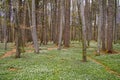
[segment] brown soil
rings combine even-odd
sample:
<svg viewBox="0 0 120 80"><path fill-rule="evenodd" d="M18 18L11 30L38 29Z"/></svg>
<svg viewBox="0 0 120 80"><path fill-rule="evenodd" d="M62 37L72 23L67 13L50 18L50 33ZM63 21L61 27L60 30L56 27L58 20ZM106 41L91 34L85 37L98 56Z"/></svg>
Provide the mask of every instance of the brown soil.
<svg viewBox="0 0 120 80"><path fill-rule="evenodd" d="M20 68L10 67L7 69L10 71L16 71L20 70Z"/></svg>
<svg viewBox="0 0 120 80"><path fill-rule="evenodd" d="M56 50L58 48L54 47L53 48L49 48L46 50Z"/></svg>
<svg viewBox="0 0 120 80"><path fill-rule="evenodd" d="M118 51L113 51L111 52L103 51L101 49L100 54L100 55L111 54L120 54ZM95 54L93 55L99 56L97 52L96 51L92 53Z"/></svg>
<svg viewBox="0 0 120 80"><path fill-rule="evenodd" d="M106 51L106 53L111 54L117 54L118 52L113 50L111 51Z"/></svg>
<svg viewBox="0 0 120 80"><path fill-rule="evenodd" d="M10 56L16 52L16 49L12 49L12 50L5 53L1 58L9 57Z"/></svg>
<svg viewBox="0 0 120 80"><path fill-rule="evenodd" d="M47 48L47 50L57 50L59 48L57 47L53 47L51 48ZM67 48L62 48L62 50L67 50Z"/></svg>
<svg viewBox="0 0 120 80"><path fill-rule="evenodd" d="M13 68L8 68L8 70L13 71L17 71L19 69Z"/></svg>
<svg viewBox="0 0 120 80"><path fill-rule="evenodd" d="M5 53L4 54L4 55L0 57L0 59L8 57L12 55L13 54L15 54L16 50L15 48L13 49L12 50ZM27 50L24 52L29 52L29 53L34 51L32 50ZM33 46L32 45L28 45L29 48L33 48Z"/></svg>

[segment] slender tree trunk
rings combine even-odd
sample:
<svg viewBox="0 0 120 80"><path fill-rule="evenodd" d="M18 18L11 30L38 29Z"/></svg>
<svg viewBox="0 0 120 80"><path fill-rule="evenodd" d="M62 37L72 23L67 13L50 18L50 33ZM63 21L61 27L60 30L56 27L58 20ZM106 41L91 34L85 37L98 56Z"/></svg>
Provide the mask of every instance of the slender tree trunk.
<svg viewBox="0 0 120 80"><path fill-rule="evenodd" d="M80 5L77 0L78 13L79 21L79 25L81 25L82 22L81 21L80 9ZM82 26L80 26L80 32L81 35L80 40L82 40Z"/></svg>
<svg viewBox="0 0 120 80"><path fill-rule="evenodd" d="M28 11L27 15L28 13L27 17L28 15L28 19L26 18L28 22L27 21L27 26L30 26L30 29L32 25L32 21L31 12L29 0L26 0L26 6ZM28 37L27 41L34 41L32 39L32 35L28 35L31 34L31 30L29 29L26 31L27 39Z"/></svg>
<svg viewBox="0 0 120 80"><path fill-rule="evenodd" d="M7 47L7 31L6 18L6 13L3 18L1 20L1 24L3 28L2 32L4 45L4 48L6 51Z"/></svg>
<svg viewBox="0 0 120 80"><path fill-rule="evenodd" d="M18 12L19 8L18 10L16 9L14 9L15 13L15 22L16 20L15 25L15 34L16 42L15 40L16 44L16 53L15 58L20 58L21 50L21 44L20 46L21 40L21 34L20 30L21 32L20 27L18 19L20 18L18 18L19 14L19 10Z"/></svg>
<svg viewBox="0 0 120 80"><path fill-rule="evenodd" d="M6 17L7 15L5 14L5 16L4 16L4 24L3 25L4 25L4 49L7 50L7 23L6 22L7 21L7 18ZM5 12L6 13L6 12Z"/></svg>
<svg viewBox="0 0 120 80"><path fill-rule="evenodd" d="M70 41L70 6L71 0L65 0L65 22L64 35L64 45L65 47L69 47Z"/></svg>
<svg viewBox="0 0 120 80"><path fill-rule="evenodd" d="M86 54L86 28L85 21L84 8L85 10L84 6L84 2L85 1L81 0L81 14L82 26L82 47L83 51L82 49L83 53L83 56L82 54L83 60L85 63L87 61Z"/></svg>
<svg viewBox="0 0 120 80"><path fill-rule="evenodd" d="M89 47L89 43L91 39L91 22L90 21L91 17L90 13L91 15L90 10L90 1L89 0L85 0L85 5L86 3L85 8L85 21L86 27L87 33L86 31L87 39L87 44Z"/></svg>
<svg viewBox="0 0 120 80"><path fill-rule="evenodd" d="M113 28L114 32L114 43L116 43L117 39L117 23L116 19L117 13L117 0L115 0L115 13L114 17L115 15L114 26L114 30Z"/></svg>
<svg viewBox="0 0 120 80"><path fill-rule="evenodd" d="M5 51L7 48L7 21L6 23L7 19L7 4L4 0L2 4L3 9L2 10L4 14L1 19L2 31L3 35L2 33L3 37L4 47Z"/></svg>
<svg viewBox="0 0 120 80"><path fill-rule="evenodd" d="M58 45L59 37L59 33L60 29L59 31L60 23L60 0L57 0L57 5L56 18L56 25L55 32L56 30L55 34L56 33L55 41L56 45Z"/></svg>
<svg viewBox="0 0 120 80"><path fill-rule="evenodd" d="M97 39L98 43L97 55L100 55L100 51L101 41L101 29L103 22L102 21L103 15L102 4L102 0L98 0L99 4L99 17L98 30L98 41Z"/></svg>
<svg viewBox="0 0 120 80"><path fill-rule="evenodd" d="M102 6L103 10L103 14L102 19L103 22L101 30L102 28L101 36L102 34L101 38L102 36L102 50L105 51L106 50L105 45L105 33L106 21L107 12L106 9L107 11L106 6L106 0L102 0L102 4L103 8Z"/></svg>
<svg viewBox="0 0 120 80"><path fill-rule="evenodd" d="M39 47L37 35L36 26L36 20L35 9L36 11L35 6L35 0L32 0L32 24L31 29L32 37L34 45L35 51L37 53L39 53Z"/></svg>
<svg viewBox="0 0 120 80"><path fill-rule="evenodd" d="M24 12L23 11L23 7L22 9L23 5L23 4L22 0L19 0L19 10L18 14L20 15L18 17L19 21L18 19L19 23L18 21L20 28L20 32L21 42L20 47L21 45L21 52L25 52L25 48L24 50L25 45L24 40L25 34L24 30L25 32L24 26L21 25L23 25L25 16L24 17L23 19L22 17Z"/></svg>
<svg viewBox="0 0 120 80"><path fill-rule="evenodd" d="M43 15L44 15L43 18L44 18L43 23L44 23L43 26L43 44L46 45L47 45L47 38L48 40L47 31L48 27L46 26L48 26L47 15L47 0L43 0L43 6L44 4L43 8L44 6L43 11L44 12Z"/></svg>
<svg viewBox="0 0 120 80"><path fill-rule="evenodd" d="M107 20L108 24L107 29L107 51L108 53L112 53L113 47L112 43L113 41L113 28L114 24L113 26L114 14L114 10L115 4L114 6L115 2L114 0L108 0L108 13Z"/></svg>
<svg viewBox="0 0 120 80"><path fill-rule="evenodd" d="M26 33L25 35L26 29L26 11L27 13L26 1L24 1L24 13L23 11L24 14L23 23L22 36L23 42L23 46L25 46L26 40Z"/></svg>
<svg viewBox="0 0 120 80"><path fill-rule="evenodd" d="M58 3L57 5L58 0L54 0L53 9L54 10L53 13L53 19L52 17L53 21L53 23L52 21L53 25L52 28L52 32L53 42L56 43L57 43L56 37L57 35L57 15Z"/></svg>
<svg viewBox="0 0 120 80"><path fill-rule="evenodd" d="M60 9L60 25L59 29L60 27L59 31L60 29L59 33L59 37L58 46L58 50L61 50L62 39L63 29L63 16L64 18L63 13L63 8L62 3L63 5L63 0L60 0L60 6L61 4Z"/></svg>

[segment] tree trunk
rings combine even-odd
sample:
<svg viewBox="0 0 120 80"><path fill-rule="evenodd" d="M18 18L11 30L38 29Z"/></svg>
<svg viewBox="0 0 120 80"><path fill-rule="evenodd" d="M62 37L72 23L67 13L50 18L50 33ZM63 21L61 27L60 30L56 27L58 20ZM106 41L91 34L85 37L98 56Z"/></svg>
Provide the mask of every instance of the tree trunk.
<svg viewBox="0 0 120 80"><path fill-rule="evenodd" d="M7 50L7 22L6 24L7 18L6 17L7 15L5 11L4 21L3 19L4 23L3 22L4 27L4 49Z"/></svg>
<svg viewBox="0 0 120 80"><path fill-rule="evenodd" d="M71 0L65 0L65 22L64 35L64 45L65 47L69 47L70 41L70 4Z"/></svg>
<svg viewBox="0 0 120 80"><path fill-rule="evenodd" d="M102 4L103 8L102 6L103 14L102 21L103 21L101 30L103 31L101 33L102 37L101 35L102 39L102 50L105 51L106 50L105 45L105 33L106 21L107 12L106 9L107 11L106 6L106 0L102 0Z"/></svg>
<svg viewBox="0 0 120 80"><path fill-rule="evenodd" d="M2 10L4 15L1 17L1 20L2 32L4 45L4 48L6 51L7 47L7 4L4 0L2 4L3 9Z"/></svg>
<svg viewBox="0 0 120 80"><path fill-rule="evenodd" d="M85 63L87 61L86 54L86 28L85 21L84 8L85 10L84 5L84 1L82 0L81 3L81 14L82 26L82 47L83 51L82 49L83 53L83 56L82 54L83 60Z"/></svg>
<svg viewBox="0 0 120 80"><path fill-rule="evenodd" d="M39 53L39 47L37 35L36 26L36 20L35 9L36 11L35 6L35 0L32 0L32 23L31 30L33 42L35 50L35 53Z"/></svg>
<svg viewBox="0 0 120 80"><path fill-rule="evenodd" d="M113 34L114 38L113 36L114 39L114 43L116 43L117 39L117 19L116 21L117 13L117 0L115 0L115 13L114 17L115 15L114 20L115 18L114 22L114 25L113 32L114 30ZM118 2L118 4L119 4L119 3Z"/></svg>
<svg viewBox="0 0 120 80"><path fill-rule="evenodd" d="M107 20L108 24L107 29L107 51L108 53L112 53L113 47L112 43L113 41L113 28L114 24L113 26L114 14L114 9L115 5L114 7L115 1L113 0L108 0L108 13Z"/></svg>
<svg viewBox="0 0 120 80"><path fill-rule="evenodd" d="M87 33L86 31L87 40L87 44L89 47L89 43L91 39L91 18L90 5L90 1L89 0L85 0L85 12L84 16L85 14L85 19L86 29Z"/></svg>
<svg viewBox="0 0 120 80"><path fill-rule="evenodd" d="M60 0L60 6L61 4L60 9L60 24L59 29L60 27L59 31L60 29L59 33L59 37L58 46L58 50L61 50L62 39L63 29L63 18L64 18L63 14L64 16L63 12L63 8L62 3L63 5L63 0Z"/></svg>
<svg viewBox="0 0 120 80"><path fill-rule="evenodd" d="M102 4L102 0L98 0L99 4L99 17L98 21L99 19L98 28L98 40L97 38L98 44L97 55L100 55L100 51L101 41L101 29L103 22L102 21L103 15Z"/></svg>
<svg viewBox="0 0 120 80"><path fill-rule="evenodd" d="M79 21L79 25L81 25L82 22L81 21L80 9L80 5L77 0L78 13ZM80 32L81 36L80 35L80 40L82 40L82 26L80 26Z"/></svg>
<svg viewBox="0 0 120 80"><path fill-rule="evenodd" d="M21 32L20 27L18 19L20 18L18 18L19 14L19 11L16 9L14 9L15 13L15 19L16 17L15 22L16 20L15 25L15 32L16 44L16 53L15 58L20 58L21 50L21 45L20 44L22 39L21 38L21 34L20 30Z"/></svg>

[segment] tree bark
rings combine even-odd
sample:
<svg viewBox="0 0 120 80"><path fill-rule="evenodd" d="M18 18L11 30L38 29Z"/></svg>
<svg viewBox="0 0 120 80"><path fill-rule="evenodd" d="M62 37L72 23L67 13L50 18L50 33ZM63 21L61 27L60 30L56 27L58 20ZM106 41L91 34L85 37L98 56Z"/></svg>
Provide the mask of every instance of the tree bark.
<svg viewBox="0 0 120 80"><path fill-rule="evenodd" d="M90 5L90 1L89 0L85 0L85 14L84 12L85 16L85 20L86 28L87 33L86 31L87 40L87 44L89 47L89 43L91 39L91 32L92 34L91 30L91 26L92 22L91 24L91 18Z"/></svg>
<svg viewBox="0 0 120 80"><path fill-rule="evenodd" d="M113 28L114 24L113 26L114 14L114 9L115 5L114 7L115 1L113 0L108 0L108 10L107 23L108 23L107 30L107 51L108 53L112 53L113 47L112 43L113 41Z"/></svg>
<svg viewBox="0 0 120 80"><path fill-rule="evenodd" d="M20 44L22 39L21 38L21 34L20 30L21 32L20 27L18 19L20 18L18 18L19 14L19 11L16 9L14 9L15 13L15 22L16 20L15 25L15 34L16 42L15 40L16 44L16 53L15 58L20 58L21 50L21 45Z"/></svg>
<svg viewBox="0 0 120 80"><path fill-rule="evenodd" d="M63 12L63 8L62 3L63 5L63 0L60 0L60 6L61 4L60 9L60 22L59 31L60 29L59 33L59 37L58 46L58 50L61 50L62 39L63 29L63 17L64 19Z"/></svg>
<svg viewBox="0 0 120 80"><path fill-rule="evenodd" d="M69 47L70 41L70 4L71 0L65 0L65 22L64 35L64 45L65 47Z"/></svg>
<svg viewBox="0 0 120 80"><path fill-rule="evenodd" d="M31 30L33 42L35 50L35 53L39 53L39 47L37 35L36 26L36 20L35 9L36 11L35 6L35 0L32 0L32 23Z"/></svg>
<svg viewBox="0 0 120 80"><path fill-rule="evenodd" d="M102 0L98 0L99 4L99 17L98 30L98 40L97 38L98 44L97 55L100 55L101 42L101 29L103 22L102 23L103 19L102 21L103 15L102 4Z"/></svg>
<svg viewBox="0 0 120 80"><path fill-rule="evenodd" d="M105 45L105 37L106 39L105 34L106 21L107 12L106 5L106 0L102 0L102 7L103 5L102 9L103 13L102 20L103 22L101 30L102 28L101 36L102 34L101 38L102 36L102 50L105 51L106 50Z"/></svg>
<svg viewBox="0 0 120 80"><path fill-rule="evenodd" d="M82 26L82 47L83 51L82 49L83 53L82 57L84 62L88 61L87 60L86 55L86 28L85 21L84 8L85 10L84 6L84 2L85 1L81 0L81 14Z"/></svg>

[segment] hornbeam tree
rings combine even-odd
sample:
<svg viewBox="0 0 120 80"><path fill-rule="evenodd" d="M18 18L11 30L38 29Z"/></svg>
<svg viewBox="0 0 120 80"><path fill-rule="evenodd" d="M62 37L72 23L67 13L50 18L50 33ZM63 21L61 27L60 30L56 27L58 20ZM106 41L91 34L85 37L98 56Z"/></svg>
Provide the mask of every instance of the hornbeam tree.
<svg viewBox="0 0 120 80"><path fill-rule="evenodd" d="M32 21L31 30L33 42L36 54L37 53L39 53L39 48L37 35L36 26L36 20L35 9L36 11L35 6L35 0L32 0Z"/></svg>
<svg viewBox="0 0 120 80"><path fill-rule="evenodd" d="M98 44L97 55L100 55L100 51L101 41L101 33L102 21L103 15L102 4L102 0L98 0L99 4L99 17L98 30Z"/></svg>
<svg viewBox="0 0 120 80"><path fill-rule="evenodd" d="M114 20L114 16L115 10L114 12L115 8L114 10L115 4L115 0L108 0L108 11L107 15L108 13L107 20L107 25L108 23L107 28L107 51L108 53L112 53L113 49L113 44L112 46L113 38L113 28L114 24L113 26Z"/></svg>
<svg viewBox="0 0 120 80"><path fill-rule="evenodd" d="M84 0L81 0L81 14L82 26L82 47L83 51L82 49L83 53L83 56L82 54L83 60L85 63L87 61L86 54L86 31L85 18L84 11L85 7L84 4Z"/></svg>
<svg viewBox="0 0 120 80"><path fill-rule="evenodd" d="M102 0L102 8L103 16L102 20L103 22L101 30L102 28L101 33L102 37L101 35L102 39L101 37L102 43L102 50L105 51L106 50L105 45L105 41L106 37L105 39L105 33L106 21L107 12L106 9L107 11L106 6L107 8L106 2L107 4L106 0Z"/></svg>
<svg viewBox="0 0 120 80"><path fill-rule="evenodd" d="M63 4L63 0L59 0L61 6L60 7L60 22L59 31L60 29L59 35L58 46L58 50L61 50L62 39L63 29L63 9L64 11L62 4Z"/></svg>
<svg viewBox="0 0 120 80"><path fill-rule="evenodd" d="M70 4L71 0L65 0L65 22L64 35L64 45L65 47L69 47L70 41L70 6L71 2Z"/></svg>

